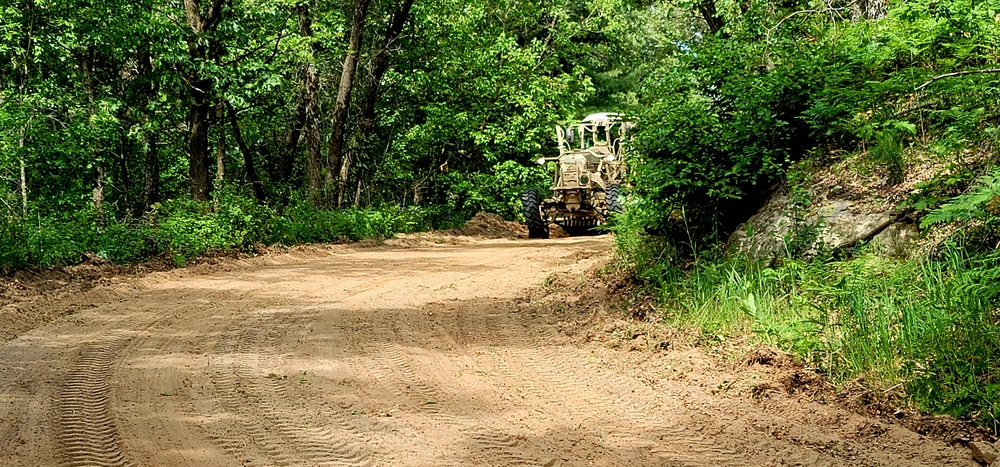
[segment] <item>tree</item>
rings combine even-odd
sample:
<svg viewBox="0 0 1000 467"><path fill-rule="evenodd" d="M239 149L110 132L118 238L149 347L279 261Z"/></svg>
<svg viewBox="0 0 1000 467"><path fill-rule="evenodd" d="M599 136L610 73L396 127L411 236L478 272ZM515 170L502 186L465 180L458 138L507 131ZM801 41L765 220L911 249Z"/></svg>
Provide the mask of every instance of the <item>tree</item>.
<svg viewBox="0 0 1000 467"><path fill-rule="evenodd" d="M354 0L352 9L350 35L344 58L335 106L331 118L331 133L328 152L328 185L333 183L333 171L337 170L340 174L338 180L336 205L341 205L349 164L342 165L347 120L358 57L363 43L365 24L370 0Z"/></svg>
<svg viewBox="0 0 1000 467"><path fill-rule="evenodd" d="M363 144L373 139L371 133L374 129L376 124L376 106L380 93L381 82L391 63L391 48L402 33L408 18L414 0L403 0L396 10L392 13L381 44L375 52L370 65L370 77L364 97L360 105L360 114L356 128L353 132L352 140L342 164L338 186L338 206L342 203L344 192L348 183L348 177L351 167L352 161L358 160L363 150L371 150L371 146ZM361 182L359 179L358 188L360 193ZM356 196L355 205L359 201Z"/></svg>
<svg viewBox="0 0 1000 467"><path fill-rule="evenodd" d="M189 89L190 107L188 121L188 143L189 171L192 198L203 202L209 200L209 129L212 124L211 114L214 108L213 80L200 68L205 66L205 62L217 59L221 53L220 44L212 36L223 18L223 10L228 0L211 0L203 11L200 0L184 0L184 13L191 33L187 38L189 61L185 79Z"/></svg>
<svg viewBox="0 0 1000 467"><path fill-rule="evenodd" d="M302 77L300 94L297 106L295 122L286 140L286 160L283 164L283 175L286 180L291 174L294 149L298 143L303 128L306 141L309 198L315 207L321 205L322 189L321 135L319 125L319 76L314 61L318 51L318 45L313 39L312 23L309 6L304 4L297 8L298 24L298 31L301 37L309 41L307 57L300 67Z"/></svg>

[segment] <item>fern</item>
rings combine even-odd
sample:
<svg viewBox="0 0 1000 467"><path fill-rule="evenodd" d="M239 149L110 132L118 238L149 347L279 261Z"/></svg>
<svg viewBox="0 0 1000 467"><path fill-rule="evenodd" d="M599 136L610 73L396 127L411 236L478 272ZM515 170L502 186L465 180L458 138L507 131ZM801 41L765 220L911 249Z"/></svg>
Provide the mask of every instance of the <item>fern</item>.
<svg viewBox="0 0 1000 467"><path fill-rule="evenodd" d="M920 222L920 226L925 229L936 224L966 221L986 218L992 214L985 209L986 205L1000 196L1000 169L993 169L986 175L980 177L968 191L953 198L949 201L926 215Z"/></svg>

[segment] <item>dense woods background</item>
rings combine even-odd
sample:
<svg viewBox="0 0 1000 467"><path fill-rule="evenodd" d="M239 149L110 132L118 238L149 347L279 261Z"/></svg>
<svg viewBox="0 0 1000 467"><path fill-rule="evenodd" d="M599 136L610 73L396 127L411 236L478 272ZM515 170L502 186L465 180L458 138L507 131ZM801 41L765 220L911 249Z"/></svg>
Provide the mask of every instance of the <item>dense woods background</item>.
<svg viewBox="0 0 1000 467"><path fill-rule="evenodd" d="M181 2L15 2L4 7L0 52L0 130L3 134L0 186L7 244L0 262L10 265L66 263L90 248L113 260L133 260L161 251L192 255L201 249L178 244L170 228L198 229L205 213L228 218L200 236L235 234L239 238L204 240L209 248L264 241L308 241L381 234L460 222L482 208L512 214L517 185L538 174L519 165L550 149L551 125L597 103L594 81L637 55L619 34L632 27L619 15L633 7L619 3L445 2L258 2L189 0ZM141 224L157 228L150 245L93 245L87 239L113 229L132 231ZM346 211L378 225L356 231L307 232L319 217L338 217ZM243 227L246 232L219 233L244 216L244 223L280 219L276 225Z"/></svg>
<svg viewBox="0 0 1000 467"><path fill-rule="evenodd" d="M255 245L352 239L454 225L483 209L516 218L519 190L545 185L548 174L530 161L555 151L550 132L555 123L597 111L620 110L639 122L627 214L616 227L622 264L664 304L661 319L698 327L710 343L745 335L784 348L840 381L858 381L927 409L995 424L1000 417L998 305L1000 301L1000 173L995 168L1000 110L1000 9L995 2L967 0L784 0L546 1L356 0L345 2L226 0L140 1L22 0L3 4L0 24L0 267L69 265L89 256L124 263L165 255L179 264L209 249L253 249ZM849 157L857 174L892 188L923 168L934 173L911 190L899 208L940 239L909 259L889 259L863 250L814 250L805 237L789 238L786 257L763 264L729 254L719 245L778 188L795 194L796 208L807 209L809 169Z"/></svg>

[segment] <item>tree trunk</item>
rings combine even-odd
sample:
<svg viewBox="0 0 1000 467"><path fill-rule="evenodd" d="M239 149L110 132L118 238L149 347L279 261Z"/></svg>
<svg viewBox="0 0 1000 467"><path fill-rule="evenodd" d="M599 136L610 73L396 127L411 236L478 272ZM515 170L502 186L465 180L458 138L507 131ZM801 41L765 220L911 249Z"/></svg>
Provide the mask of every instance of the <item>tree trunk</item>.
<svg viewBox="0 0 1000 467"><path fill-rule="evenodd" d="M306 111L306 107L303 96L302 95L296 105L295 120L290 124L285 137L284 147L281 155L280 166L280 181L286 183L290 180L293 172L296 154L303 129L305 125ZM304 69L303 74L308 73Z"/></svg>
<svg viewBox="0 0 1000 467"><path fill-rule="evenodd" d="M104 182L105 172L103 166L97 165L97 171L98 173L95 187L92 191L92 202L99 224L103 225L105 221L103 208L104 202Z"/></svg>
<svg viewBox="0 0 1000 467"><path fill-rule="evenodd" d="M851 11L851 20L855 22L866 20L879 20L885 17L886 11L885 0L860 0L851 3L850 7Z"/></svg>
<svg viewBox="0 0 1000 467"><path fill-rule="evenodd" d="M321 204L323 183L322 174L321 147L321 136L319 126L319 78L315 66L311 64L306 69L305 98L306 105L305 132L307 155L310 199L315 207Z"/></svg>
<svg viewBox="0 0 1000 467"><path fill-rule="evenodd" d="M225 173L225 160L224 160L226 149L226 132L223 130L218 132L218 136L216 154L216 173L215 178L216 186L220 185L224 179Z"/></svg>
<svg viewBox="0 0 1000 467"><path fill-rule="evenodd" d="M26 163L23 154L23 149L25 145L27 133L31 120L30 118L29 120L21 130L19 140L19 153L20 183L19 189L22 203L22 216L27 216L28 197L28 193L26 181Z"/></svg>
<svg viewBox="0 0 1000 467"><path fill-rule="evenodd" d="M193 68L188 72L186 80L190 88L191 103L188 120L188 141L189 173L192 197L199 201L208 201L210 192L209 177L209 129L212 123L211 114L213 109L212 100L212 80L199 75L199 71ZM187 39L189 56L194 64L203 61L209 57L211 49L218 47L215 40L203 38L206 34L215 31L219 23L226 0L211 0L207 10L203 12L199 0L184 0L185 16L192 33Z"/></svg>
<svg viewBox="0 0 1000 467"><path fill-rule="evenodd" d="M243 156L246 176L252 187L255 196L258 202L263 203L266 198L266 194L256 171L253 156L242 135L238 122L236 111L228 101L225 101L234 138Z"/></svg>
<svg viewBox="0 0 1000 467"><path fill-rule="evenodd" d="M301 113L300 117L305 133L307 152L308 178L309 184L309 196L311 203L315 206L322 204L322 184L321 139L319 127L319 81L318 72L315 66L311 61L315 55L318 45L312 42L311 47L310 62L303 63L303 85L300 106ZM299 19L298 23L300 36L306 38L312 38L311 20L307 4L298 7ZM294 136L298 140L298 132Z"/></svg>
<svg viewBox="0 0 1000 467"><path fill-rule="evenodd" d="M390 48L402 32L409 15L414 0L403 0L398 9L392 15L381 45L373 57L371 67L371 80L361 105L361 113L357 127L352 134L352 144L348 145L347 152L340 169L338 189L338 207L342 202L345 188L347 184L352 163L361 159L363 141L369 139L375 126L375 109L378 98L381 81L391 62Z"/></svg>
<svg viewBox="0 0 1000 467"><path fill-rule="evenodd" d="M190 109L188 121L189 128L188 141L189 169L189 176L191 183L191 193L194 200L201 201L208 201L210 192L209 179L208 131L210 126L210 114L212 110L206 90L193 90L194 104ZM211 85L201 80L201 85L206 88Z"/></svg>
<svg viewBox="0 0 1000 467"><path fill-rule="evenodd" d="M139 70L141 79L147 80L145 102L147 109L143 118L147 124L146 129L143 133L143 138L145 155L144 160L144 207L147 211L151 209L152 205L159 201L159 175L158 136L156 130L150 130L148 124L156 119L155 111L150 110L158 92L158 87L152 75L153 71L153 66L148 42L139 48Z"/></svg>
<svg viewBox="0 0 1000 467"><path fill-rule="evenodd" d="M719 33L724 27L724 20L719 16L713 0L701 0L697 5L699 10L707 24L710 32L714 35ZM729 37L723 32L721 36L722 38Z"/></svg>
<svg viewBox="0 0 1000 467"><path fill-rule="evenodd" d="M360 208L361 201L362 187L363 185L361 177L358 177L357 185L355 194L354 199L354 203L355 208Z"/></svg>
<svg viewBox="0 0 1000 467"><path fill-rule="evenodd" d="M22 216L27 216L28 196L27 192L26 177L26 164L23 156L19 158L20 172L20 190L22 205Z"/></svg>
<svg viewBox="0 0 1000 467"><path fill-rule="evenodd" d="M95 155L95 164L97 172L97 177L95 182L95 186L92 191L92 202L99 222L103 225L104 221L103 205L105 197L104 187L105 171L104 162L100 156L103 152L102 142L98 139L98 143L94 149ZM90 45L81 60L81 68L84 73L83 87L88 97L88 113L92 120L96 112L95 103L96 99L93 80L93 65L95 61L96 48ZM92 131L95 124L91 123Z"/></svg>
<svg viewBox="0 0 1000 467"><path fill-rule="evenodd" d="M118 182L122 186L120 190L125 212L123 217L127 220L131 219L133 211L132 199L130 193L132 182L128 164L128 154L127 145L128 137L126 131L121 130L119 140L119 150L118 159L120 176Z"/></svg>
<svg viewBox="0 0 1000 467"><path fill-rule="evenodd" d="M21 78L18 86L19 90L19 105L23 107L29 82L29 64L33 55L33 31L35 12L35 2L30 0L25 2L25 12L32 18L28 30L23 32ZM19 188L22 206L22 216L27 216L28 196L26 161L24 154L24 148L34 115L31 115L20 130L18 145L19 178L20 184Z"/></svg>
<svg viewBox="0 0 1000 467"><path fill-rule="evenodd" d="M280 174L282 182L288 182L291 178L294 167L296 153L306 122L306 90L308 79L309 67L312 61L313 53L309 60L300 64L300 71L302 78L300 86L300 92L296 104L294 120L290 124L285 137L285 142L280 164ZM310 40L312 36L311 21L308 4L300 4L295 10L298 16L298 27L300 37ZM314 53L317 48L316 43L310 43L311 48Z"/></svg>
<svg viewBox="0 0 1000 467"><path fill-rule="evenodd" d="M154 133L145 135L146 150L145 148L144 175L144 199L146 211L150 210L155 203L159 202L159 173L160 169L159 164L158 147L158 136Z"/></svg>
<svg viewBox="0 0 1000 467"><path fill-rule="evenodd" d="M328 149L328 177L332 179L332 171L341 167L345 137L345 133L351 94L358 57L363 41L364 24L370 0L354 0L353 6L352 25L340 80L336 104L331 119L331 136ZM338 191L338 206L342 200L344 183L340 183ZM340 168L340 179L346 177L345 169Z"/></svg>

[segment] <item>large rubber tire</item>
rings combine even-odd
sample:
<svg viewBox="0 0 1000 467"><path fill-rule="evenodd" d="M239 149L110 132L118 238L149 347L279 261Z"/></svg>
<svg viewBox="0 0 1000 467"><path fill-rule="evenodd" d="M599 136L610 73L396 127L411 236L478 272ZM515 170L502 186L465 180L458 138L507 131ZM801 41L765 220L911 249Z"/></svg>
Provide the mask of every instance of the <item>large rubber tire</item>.
<svg viewBox="0 0 1000 467"><path fill-rule="evenodd" d="M539 195L536 189L530 189L522 192L522 203L524 215L528 229L528 234L529 238L548 239L549 235L548 225L541 213Z"/></svg>
<svg viewBox="0 0 1000 467"><path fill-rule="evenodd" d="M605 190L606 204L606 216L610 218L615 216L624 212L624 208L622 202L619 184L609 184Z"/></svg>

